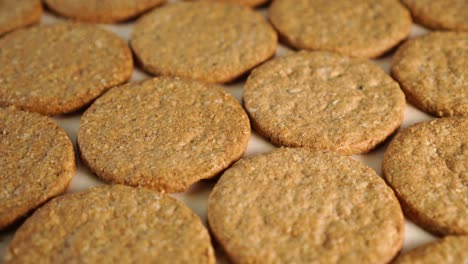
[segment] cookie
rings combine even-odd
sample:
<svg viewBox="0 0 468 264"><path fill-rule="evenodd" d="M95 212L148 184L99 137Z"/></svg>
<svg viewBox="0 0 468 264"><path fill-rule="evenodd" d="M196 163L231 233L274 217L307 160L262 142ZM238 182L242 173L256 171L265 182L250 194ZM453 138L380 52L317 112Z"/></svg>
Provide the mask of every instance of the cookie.
<svg viewBox="0 0 468 264"><path fill-rule="evenodd" d="M124 21L139 15L152 8L160 5L166 2L165 0L98 0L82 0L78 1L74 0L45 0L45 2L50 9L61 15L77 20L102 23L108 23Z"/></svg>
<svg viewBox="0 0 468 264"><path fill-rule="evenodd" d="M424 0L402 0L403 3L410 9L413 16L417 23L432 29L452 30L461 31L468 31L468 2L465 0L446 0L442 1Z"/></svg>
<svg viewBox="0 0 468 264"><path fill-rule="evenodd" d="M4 34L19 28L31 25L37 23L40 19L42 15L42 6L40 0L0 0L0 36Z"/></svg>
<svg viewBox="0 0 468 264"><path fill-rule="evenodd" d="M402 212L397 200L392 191L374 171L355 160L329 152L311 151L299 149L279 149L269 153L251 157L241 160L223 174L210 195L208 203L208 221L213 234L222 245L234 263L388 263L402 246L404 222Z"/></svg>
<svg viewBox="0 0 468 264"><path fill-rule="evenodd" d="M148 80L141 83L133 83L114 88L98 99L82 116L78 136L78 144L83 162L100 177L108 181L170 192L181 192L199 180L213 177L239 159L246 149L250 135L250 124L247 116L238 102L222 89L193 81L163 77Z"/></svg>
<svg viewBox="0 0 468 264"><path fill-rule="evenodd" d="M468 236L449 236L442 239L419 247L410 251L396 259L395 264L438 264L442 263L449 264L453 264L466 263L468 260Z"/></svg>
<svg viewBox="0 0 468 264"><path fill-rule="evenodd" d="M405 108L405 98L398 85L380 68L367 60L350 58L327 52L307 52L303 51L274 59L255 69L249 77L244 88L243 101L254 127L258 132L272 141L275 145L294 147L306 147L314 149L331 150L347 155L368 152L382 142L398 128L402 121Z"/></svg>
<svg viewBox="0 0 468 264"><path fill-rule="evenodd" d="M275 54L277 43L277 36L273 29L261 15L246 7L232 4L199 1L197 2L182 2L159 8L144 16L136 23L131 40L131 45L138 59L146 71L156 75L163 75L176 76L198 80L211 83L222 83L232 81Z"/></svg>
<svg viewBox="0 0 468 264"><path fill-rule="evenodd" d="M313 0L274 0L269 9L269 16L272 23L287 44L297 49L320 50L331 51L352 56L370 58L378 57L391 49L408 36L412 25L411 17L408 11L396 0L383 0L379 1L369 0Z"/></svg>
<svg viewBox="0 0 468 264"><path fill-rule="evenodd" d="M438 235L452 234L459 235L468 235L468 188L467 184L468 176L468 136L467 132L468 118L445 118L417 124L410 127L398 134L388 147L384 155L383 164L383 172L387 182L393 188L401 203L405 214L418 225Z"/></svg>
<svg viewBox="0 0 468 264"><path fill-rule="evenodd" d="M85 106L109 88L124 82L130 78L133 72L133 64L131 52L123 40L112 33L91 25L66 23L47 26L40 26L16 31L0 39L0 106L14 105L18 108L50 115L54 115L73 112Z"/></svg>
<svg viewBox="0 0 468 264"><path fill-rule="evenodd" d="M400 47L393 58L392 73L395 78L401 85L409 101L418 108L435 116L468 116L468 33L442 32L435 32L410 40Z"/></svg>
<svg viewBox="0 0 468 264"><path fill-rule="evenodd" d="M101 186L79 193L69 194L56 198L38 210L19 228L6 252L4 263L36 263L38 259L43 263L188 263L215 263L213 250L208 232L199 219L191 210L181 203L167 195L152 192L148 190L121 186Z"/></svg>
<svg viewBox="0 0 468 264"><path fill-rule="evenodd" d="M205 1L222 2L229 3L238 4L250 7L256 7L263 4L267 3L270 0L207 0Z"/></svg>
<svg viewBox="0 0 468 264"><path fill-rule="evenodd" d="M4 229L30 212L51 198L64 192L75 173L75 159L73 146L65 131L48 118L34 113L29 113L7 108L0 108L0 226L0 230Z"/></svg>

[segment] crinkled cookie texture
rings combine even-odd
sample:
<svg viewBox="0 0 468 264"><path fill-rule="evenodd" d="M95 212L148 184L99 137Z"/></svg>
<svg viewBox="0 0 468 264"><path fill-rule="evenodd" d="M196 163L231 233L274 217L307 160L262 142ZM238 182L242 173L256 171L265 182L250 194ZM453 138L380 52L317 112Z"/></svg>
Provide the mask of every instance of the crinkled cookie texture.
<svg viewBox="0 0 468 264"><path fill-rule="evenodd" d="M416 248L397 258L394 264L438 264L442 263L449 264L455 264L466 263L468 260L468 236L448 236L439 240Z"/></svg>
<svg viewBox="0 0 468 264"><path fill-rule="evenodd" d="M397 81L400 83L409 101L417 107L424 111L439 117L444 116L468 116L468 32L464 33L448 32L435 32L411 40L400 47L393 58L392 72Z"/></svg>
<svg viewBox="0 0 468 264"><path fill-rule="evenodd" d="M427 0L402 0L403 3L410 9L415 21L421 24L432 29L438 29L462 31L468 31L468 1L464 0L445 0L441 1Z"/></svg>
<svg viewBox="0 0 468 264"><path fill-rule="evenodd" d="M443 235L447 234L464 235L468 234L468 144L468 118L446 118L417 124L410 127L398 134L388 147L385 153L383 163L383 172L388 184L393 188L400 201L407 216L420 226L436 234Z"/></svg>
<svg viewBox="0 0 468 264"><path fill-rule="evenodd" d="M347 155L368 152L382 142L396 130L402 122L405 106L405 98L397 83L377 66L364 59L354 59L327 52L307 52L303 51L274 59L255 69L249 77L244 88L243 102L256 130L277 145L293 147L304 147L334 151Z"/></svg>
<svg viewBox="0 0 468 264"><path fill-rule="evenodd" d="M40 0L0 0L0 36L13 30L23 27L38 23L42 15L42 6Z"/></svg>
<svg viewBox="0 0 468 264"><path fill-rule="evenodd" d="M208 203L208 221L213 234L222 245L234 263L388 263L402 246L403 234L403 215L397 200L392 191L374 171L358 162L331 152L312 152L300 149L279 149L269 153L243 159L225 172L212 191Z"/></svg>
<svg viewBox="0 0 468 264"><path fill-rule="evenodd" d="M78 137L78 144L83 161L100 177L109 181L171 192L183 191L199 180L213 177L239 159L245 151L250 137L250 126L248 117L238 102L230 95L220 88L193 81L163 77L139 83L133 83L114 88L98 99L82 116Z"/></svg>
<svg viewBox="0 0 468 264"><path fill-rule="evenodd" d="M7 250L4 263L37 263L38 259L42 263L201 263L206 264L215 262L213 250L208 232L199 219L189 208L169 196L142 189L115 185L95 187L84 192L64 195L53 200L38 210L19 228Z"/></svg>
<svg viewBox="0 0 468 264"><path fill-rule="evenodd" d="M255 7L266 3L270 1L268 0L206 0L204 1L221 2L238 4L250 7Z"/></svg>
<svg viewBox="0 0 468 264"><path fill-rule="evenodd" d="M352 56L370 58L377 57L386 52L406 38L410 32L412 24L410 13L396 0L332 0L274 0L269 9L269 16L272 23L286 43L298 49L321 50L332 51Z"/></svg>
<svg viewBox="0 0 468 264"><path fill-rule="evenodd" d="M145 69L152 74L184 77L211 83L222 83L232 81L275 54L277 43L277 36L275 32L264 18L249 8L233 4L199 1L197 2L182 2L159 8L144 16L136 23L131 41L131 45L137 57Z"/></svg>
<svg viewBox="0 0 468 264"><path fill-rule="evenodd" d="M0 106L12 105L18 108L50 115L54 115L72 112L83 107L111 87L127 81L131 77L133 70L133 62L131 52L125 42L115 35L96 26L82 24L62 23L52 25L35 27L16 31L0 39Z"/></svg>
<svg viewBox="0 0 468 264"><path fill-rule="evenodd" d="M127 20L136 16L152 8L160 5L166 2L165 0L78 0L80 1L72 0L45 0L45 2L50 9L66 17L78 20L91 22L108 23L117 22Z"/></svg>
<svg viewBox="0 0 468 264"><path fill-rule="evenodd" d="M73 146L65 131L48 118L34 113L29 113L7 108L0 108L0 226L0 230L9 226L51 198L64 192L75 173L75 158Z"/></svg>

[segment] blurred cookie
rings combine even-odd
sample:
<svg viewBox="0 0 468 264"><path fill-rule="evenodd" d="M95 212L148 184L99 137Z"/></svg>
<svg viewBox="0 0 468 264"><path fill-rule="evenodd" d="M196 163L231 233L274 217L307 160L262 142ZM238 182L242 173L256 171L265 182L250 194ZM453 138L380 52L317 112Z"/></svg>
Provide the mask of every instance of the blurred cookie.
<svg viewBox="0 0 468 264"><path fill-rule="evenodd" d="M77 262L88 263L215 263L214 253L211 245L210 236L198 217L188 208L176 200L166 195L152 192L148 190L121 186L100 186L80 193L68 194L53 200L35 212L17 231L6 252L4 263L36 263L38 259L42 263L73 263Z"/></svg>
<svg viewBox="0 0 468 264"><path fill-rule="evenodd" d="M234 263L388 263L398 252L402 246L404 225L402 212L394 193L377 174L369 168L354 160L329 152L311 152L304 149L279 149L269 153L247 158L238 162L223 174L210 195L208 203L208 221L213 234L222 245Z"/></svg>
<svg viewBox="0 0 468 264"><path fill-rule="evenodd" d="M402 0L403 3L410 9L413 16L416 21L424 26L434 29L439 29L463 31L468 31L468 1L464 0L445 0L441 1L427 0Z"/></svg>
<svg viewBox="0 0 468 264"><path fill-rule="evenodd" d="M0 39L0 106L12 105L19 108L48 115L54 115L72 112L83 107L111 87L127 81L131 77L133 70L133 64L131 52L123 40L112 33L91 25L66 23L47 26L40 26L16 31Z"/></svg>
<svg viewBox="0 0 468 264"><path fill-rule="evenodd" d="M404 254L396 259L395 264L438 264L442 263L447 264L455 264L466 263L468 260L468 236L448 236L439 240L416 248Z"/></svg>
<svg viewBox="0 0 468 264"><path fill-rule="evenodd" d="M270 0L207 0L205 1L221 2L230 3L239 4L250 7L255 7L266 3Z"/></svg>
<svg viewBox="0 0 468 264"><path fill-rule="evenodd" d="M274 0L269 9L269 16L272 23L286 43L298 49L321 50L332 51L351 56L371 58L380 56L402 41L409 35L412 24L411 17L408 11L397 0L383 0L379 1L369 0L336 0L332 1L324 0Z"/></svg>
<svg viewBox="0 0 468 264"><path fill-rule="evenodd" d="M163 77L149 80L141 83L132 83L113 89L98 99L82 116L78 137L78 144L83 161L100 177L108 181L172 192L184 191L191 185L199 180L214 177L242 156L247 146L250 136L250 126L248 118L239 103L222 89L193 81Z"/></svg>
<svg viewBox="0 0 468 264"><path fill-rule="evenodd" d="M150 9L166 2L166 0L78 0L80 1L72 0L44 0L48 7L52 10L66 17L78 20L103 23L109 23L127 20L136 16Z"/></svg>
<svg viewBox="0 0 468 264"><path fill-rule="evenodd" d="M23 27L38 23L42 15L42 6L40 0L0 0L0 36L13 30Z"/></svg>
<svg viewBox="0 0 468 264"><path fill-rule="evenodd" d="M303 51L272 60L255 69L249 77L244 88L243 102L256 130L277 145L293 147L305 147L314 149L331 150L347 155L368 152L382 142L400 126L406 105L404 95L395 81L376 65L364 59L355 59L328 52L307 52Z"/></svg>
<svg viewBox="0 0 468 264"><path fill-rule="evenodd" d="M392 72L397 81L400 83L409 101L417 107L424 111L437 116L468 116L468 33L442 32L435 32L411 40L400 47L393 58Z"/></svg>
<svg viewBox="0 0 468 264"><path fill-rule="evenodd" d="M131 41L131 45L142 66L149 72L156 75L178 76L213 83L222 83L232 81L275 54L277 43L277 36L273 29L261 15L248 8L233 4L200 1L196 2L183 2L170 5L157 9L144 16L136 23Z"/></svg>
<svg viewBox="0 0 468 264"><path fill-rule="evenodd" d="M383 172L387 182L394 190L400 201L407 216L420 226L436 234L443 235L447 234L468 235L468 229L468 166L468 136L467 132L468 124L468 118L445 118L417 124L410 127L398 134L388 147L385 153L383 163Z"/></svg>
<svg viewBox="0 0 468 264"><path fill-rule="evenodd" d="M0 226L0 230L7 227L51 198L64 192L75 173L75 159L73 146L65 131L48 118L34 113L29 113L8 108L0 108Z"/></svg>

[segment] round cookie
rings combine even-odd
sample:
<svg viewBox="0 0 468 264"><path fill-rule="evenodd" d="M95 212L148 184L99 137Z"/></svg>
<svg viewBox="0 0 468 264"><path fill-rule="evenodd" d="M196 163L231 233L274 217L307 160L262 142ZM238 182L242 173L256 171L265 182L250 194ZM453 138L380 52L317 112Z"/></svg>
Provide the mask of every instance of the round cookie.
<svg viewBox="0 0 468 264"><path fill-rule="evenodd" d="M234 263L388 263L402 246L404 225L402 212L397 200L392 191L374 171L355 160L330 152L312 152L300 149L279 149L269 153L247 158L238 162L223 174L210 195L208 203L208 221L213 234L222 245Z"/></svg>
<svg viewBox="0 0 468 264"><path fill-rule="evenodd" d="M332 51L351 56L371 58L380 56L395 46L409 35L412 24L410 13L396 0L336 0L332 1L324 0L294 0L274 0L269 9L269 16L272 23L286 43L298 49L321 50Z"/></svg>
<svg viewBox="0 0 468 264"><path fill-rule="evenodd" d="M402 255L396 259L395 264L438 264L442 263L449 264L456 264L465 263L468 259L468 236L448 236L439 240L416 248Z"/></svg>
<svg viewBox="0 0 468 264"><path fill-rule="evenodd" d="M238 4L250 7L255 7L266 3L270 1L268 0L207 0L205 1L221 2Z"/></svg>
<svg viewBox="0 0 468 264"><path fill-rule="evenodd" d="M159 75L179 76L211 83L222 83L232 81L275 54L277 43L277 36L273 29L261 15L246 7L233 4L200 1L196 2L182 2L159 8L144 16L136 23L131 41L131 45L137 57L145 69L152 74Z"/></svg>
<svg viewBox="0 0 468 264"><path fill-rule="evenodd" d="M75 159L73 146L65 131L48 118L34 113L29 113L7 108L0 108L0 226L0 230L4 229L36 208L51 198L64 192L75 173Z"/></svg>
<svg viewBox="0 0 468 264"><path fill-rule="evenodd" d="M242 156L247 146L250 136L250 128L249 119L238 102L230 95L220 88L193 81L163 77L153 79L140 83L133 83L114 88L98 99L82 116L78 137L78 143L82 159L98 176L108 181L172 192L184 191L191 185L199 180L214 177Z"/></svg>
<svg viewBox="0 0 468 264"><path fill-rule="evenodd" d="M166 2L165 0L82 0L78 1L74 0L45 0L45 2L50 9L64 16L78 20L85 21L103 23L108 23L124 21L139 15L152 8L160 5Z"/></svg>
<svg viewBox="0 0 468 264"><path fill-rule="evenodd" d="M255 69L249 77L244 88L243 102L256 130L277 145L293 147L304 147L334 151L347 155L362 153L370 151L394 132L401 125L405 108L405 98L397 83L380 68L367 60L350 58L327 52L307 52L303 51L274 59Z"/></svg>
<svg viewBox="0 0 468 264"><path fill-rule="evenodd" d="M68 194L55 199L38 210L17 231L6 252L4 263L36 263L39 258L44 263L196 263L215 263L213 250L208 232L199 219L191 210L181 203L167 195L152 192L148 190L121 186L100 186L80 193Z"/></svg>
<svg viewBox="0 0 468 264"><path fill-rule="evenodd" d="M400 47L393 58L392 74L401 85L409 101L417 107L424 111L437 116L468 116L468 33L444 32L435 32L410 40Z"/></svg>
<svg viewBox="0 0 468 264"><path fill-rule="evenodd" d="M467 185L468 177L468 136L467 132L468 118L445 118L417 124L410 127L398 134L388 147L384 155L383 164L383 172L387 182L394 190L401 203L406 215L417 224L434 233L440 235L449 234L468 235L468 189Z"/></svg>
<svg viewBox="0 0 468 264"><path fill-rule="evenodd" d="M42 15L42 6L40 0L0 0L0 36L13 30L23 27L38 23Z"/></svg>
<svg viewBox="0 0 468 264"><path fill-rule="evenodd" d="M133 70L133 64L131 52L123 40L112 33L92 25L64 23L47 26L40 26L16 31L0 39L0 106L12 105L22 109L48 115L54 115L72 112L77 110L89 103L110 87L117 85L126 81L131 77Z"/></svg>
<svg viewBox="0 0 468 264"><path fill-rule="evenodd" d="M468 1L464 0L446 0L442 1L426 0L402 0L403 3L410 9L415 21L421 24L432 29L456 30L459 31L468 31Z"/></svg>

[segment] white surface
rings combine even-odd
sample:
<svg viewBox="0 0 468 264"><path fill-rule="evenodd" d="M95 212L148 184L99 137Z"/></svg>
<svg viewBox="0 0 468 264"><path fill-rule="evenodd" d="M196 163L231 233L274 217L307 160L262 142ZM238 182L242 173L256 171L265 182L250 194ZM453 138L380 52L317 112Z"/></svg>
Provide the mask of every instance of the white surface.
<svg viewBox="0 0 468 264"><path fill-rule="evenodd" d="M208 195L217 180L206 180L193 185L189 190L183 193L173 194L172 196L182 201L195 211L202 219L206 224L206 208ZM403 252L434 239L434 237L409 221L406 221L405 228L405 236ZM89 187L103 183L78 161L77 172L67 192L76 192L88 189ZM368 165L381 175L381 163L384 151L388 142L369 154L353 156L354 158ZM80 113L54 118L67 132L72 141L76 144L76 137L79 126ZM248 156L270 151L276 147L253 132L245 155ZM401 128L403 128L415 123L431 119L431 117L407 104L404 121ZM105 28L116 33L124 39L129 40L132 27L132 23L126 23L115 25L101 25ZM2 262L4 250L14 234L14 230L6 232L0 232L0 263ZM232 94L240 101L244 79L232 84L225 86L226 91ZM391 54L374 61L386 71L389 72L391 60ZM52 15L46 13L41 22L43 24L48 24L62 20ZM151 77L140 70L136 68L132 80L142 80ZM426 33L426 30L418 26L414 26L411 36L412 37ZM279 56L291 51L280 44L276 55ZM224 255L217 249L218 260L222 263L226 262ZM261 14L265 14L265 10L260 10Z"/></svg>

